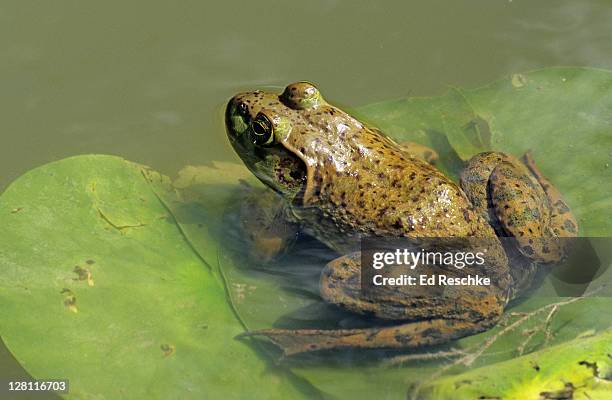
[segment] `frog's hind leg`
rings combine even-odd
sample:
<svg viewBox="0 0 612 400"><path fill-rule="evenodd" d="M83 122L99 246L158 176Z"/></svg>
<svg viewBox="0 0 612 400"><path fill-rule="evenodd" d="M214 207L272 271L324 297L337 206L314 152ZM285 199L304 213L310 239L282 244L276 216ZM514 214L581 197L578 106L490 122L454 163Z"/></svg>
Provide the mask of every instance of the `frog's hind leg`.
<svg viewBox="0 0 612 400"><path fill-rule="evenodd" d="M490 177L496 166L504 162L513 160L507 154L499 152L483 152L472 157L461 172L460 179L460 186L469 199L475 210L479 214L494 228L498 235L503 231L497 220L492 206L490 202L488 190Z"/></svg>
<svg viewBox="0 0 612 400"><path fill-rule="evenodd" d="M240 337L253 336L261 336L267 338L283 350L283 355L287 356L302 353L328 349L354 348L373 349L379 348L398 349L414 348L437 345L486 330L495 324L496 320L487 321L487 323L448 319L433 319L391 326L359 329L341 329L337 330L307 329L288 330L284 329L271 329L249 332L238 336Z"/></svg>
<svg viewBox="0 0 612 400"><path fill-rule="evenodd" d="M534 261L543 263L558 262L566 256L565 241L560 239L552 227L550 222L559 220L559 217L551 218L555 211L551 207L548 193L544 191L543 185L521 164L517 163L503 162L496 167L491 174L489 181L490 196L495 214L505 231L515 238L520 252Z"/></svg>
<svg viewBox="0 0 612 400"><path fill-rule="evenodd" d="M380 286L371 297L364 297L360 290L360 253L356 252L339 258L329 263L325 268L321 276L321 294L324 300L349 311L376 317L381 326L357 329L270 329L248 332L239 336L265 337L281 348L285 356L318 350L346 348L413 348L440 344L485 330L493 326L502 314L504 305L503 296L490 288L474 286L438 296L431 293L432 288L428 286L412 286L401 289L389 286Z"/></svg>
<svg viewBox="0 0 612 400"><path fill-rule="evenodd" d="M499 152L487 152L476 155L470 159L461 174L461 186L475 208L495 229L499 236L512 236L516 238L519 251L530 259L541 263L558 262L567 254L567 248L571 242L560 238L576 236L578 230L576 221L560 194L548 180L538 170L530 154L526 154L522 162L510 155Z"/></svg>

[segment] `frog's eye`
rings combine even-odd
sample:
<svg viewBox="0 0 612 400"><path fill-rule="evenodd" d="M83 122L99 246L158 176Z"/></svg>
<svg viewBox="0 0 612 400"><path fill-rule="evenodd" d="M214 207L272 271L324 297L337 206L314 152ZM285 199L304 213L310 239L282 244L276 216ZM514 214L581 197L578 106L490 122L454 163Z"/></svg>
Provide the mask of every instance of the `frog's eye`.
<svg viewBox="0 0 612 400"><path fill-rule="evenodd" d="M281 100L290 107L296 109L300 109L313 108L319 106L322 100L321 94L320 93L316 86L309 82L302 81L300 82L293 83L287 86L281 96Z"/></svg>
<svg viewBox="0 0 612 400"><path fill-rule="evenodd" d="M274 128L271 120L264 114L260 112L251 122L251 137L253 141L256 145L269 145L273 143L274 139Z"/></svg>

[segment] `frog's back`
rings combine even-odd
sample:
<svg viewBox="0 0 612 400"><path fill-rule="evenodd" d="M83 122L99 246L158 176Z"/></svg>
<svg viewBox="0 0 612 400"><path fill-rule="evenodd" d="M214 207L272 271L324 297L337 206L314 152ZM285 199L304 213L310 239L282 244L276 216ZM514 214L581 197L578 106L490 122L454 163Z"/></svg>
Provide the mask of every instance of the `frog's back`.
<svg viewBox="0 0 612 400"><path fill-rule="evenodd" d="M493 236L493 231L474 211L466 197L459 187L430 164L406 154L402 147L377 130L364 126L343 136L341 144L334 143L330 138L318 137L318 162L313 168L311 185L307 190L304 200L305 213L315 235L337 248L346 244L338 241L353 241L362 236L392 236L431 237L470 236L478 235Z"/></svg>

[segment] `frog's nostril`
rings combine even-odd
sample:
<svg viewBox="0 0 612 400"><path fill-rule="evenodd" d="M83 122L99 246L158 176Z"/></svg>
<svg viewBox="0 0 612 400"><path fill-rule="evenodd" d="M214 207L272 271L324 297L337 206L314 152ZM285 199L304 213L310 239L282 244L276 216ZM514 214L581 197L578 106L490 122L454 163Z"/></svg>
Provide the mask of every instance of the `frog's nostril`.
<svg viewBox="0 0 612 400"><path fill-rule="evenodd" d="M248 105L246 103L242 102L240 102L237 108L239 113L244 116L248 115L249 111Z"/></svg>

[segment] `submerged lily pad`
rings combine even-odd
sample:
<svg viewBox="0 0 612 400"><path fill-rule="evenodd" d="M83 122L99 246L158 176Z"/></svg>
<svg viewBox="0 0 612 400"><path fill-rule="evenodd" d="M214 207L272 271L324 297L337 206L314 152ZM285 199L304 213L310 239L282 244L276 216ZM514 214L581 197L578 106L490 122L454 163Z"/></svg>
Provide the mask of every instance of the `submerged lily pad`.
<svg viewBox="0 0 612 400"><path fill-rule="evenodd" d="M414 394L430 399L454 386L453 376L430 380L443 368L448 374L481 373L501 367L508 384L499 386L496 396L510 396L512 383L524 385L523 362L524 357L552 357L554 345L569 353L577 351L576 341L587 331L597 334L611 327L606 317L612 304L610 297L592 297L558 308L547 326L526 339L530 332L541 327L542 318L534 318L500 336L504 326L438 348L407 352L413 361L392 364L388 361L402 353L381 351L340 351L285 359L278 370L272 367L278 352L260 343L233 339L246 329L298 326L346 327L364 323L323 303L318 296L318 274L325 261L335 256L318 243L302 239L285 259L269 265L258 265L242 251L245 242L238 218L244 190L263 190L261 186L242 165L220 163L184 169L174 183L147 168L109 156L81 156L46 165L19 178L0 198L0 321L0 335L26 370L36 377L70 377L72 398L151 398L370 398L401 399ZM612 145L612 72L581 68L556 68L521 74L475 90L452 89L442 97L399 100L362 107L356 112L400 141L412 140L434 147L440 155L439 168L456 179L463 161L478 152L493 149L520 155L531 148L541 169L559 188L577 214L583 235L608 236L612 235L610 169ZM535 296L512 308L512 312L529 312L559 301L548 282ZM471 352L500 335L468 368L459 364L448 368L454 358L445 354ZM456 392L456 399L471 398L491 387L476 379L470 389ZM609 334L601 334L591 343L599 349L610 344ZM573 355L554 360L575 372ZM594 251L603 261L609 246L593 244ZM596 283L611 281L605 264ZM564 390L551 384L549 390Z"/></svg>

